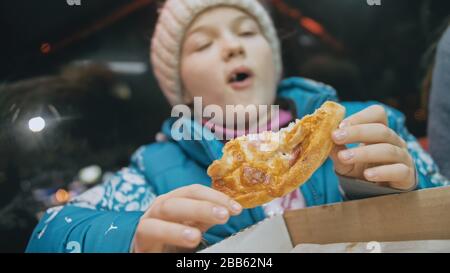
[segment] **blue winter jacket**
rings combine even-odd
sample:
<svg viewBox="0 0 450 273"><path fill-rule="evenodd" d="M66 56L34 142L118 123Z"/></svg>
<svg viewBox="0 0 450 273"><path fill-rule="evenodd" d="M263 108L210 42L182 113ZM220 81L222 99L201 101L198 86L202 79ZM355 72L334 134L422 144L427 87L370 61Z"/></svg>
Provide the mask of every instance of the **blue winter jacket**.
<svg viewBox="0 0 450 273"><path fill-rule="evenodd" d="M26 252L128 252L140 217L153 201L155 197L181 187L193 184L202 184L210 187L210 179L205 171L212 161L221 157L224 143L211 137L212 133L199 124L188 119L183 120L186 126L190 127L194 134L204 133L202 140L184 140L176 141L170 138L170 131L175 119L171 118L162 125L162 132L168 137L167 141L147 145L140 148L132 156L130 165L105 180L102 184L75 198L67 205L49 209L41 219L31 236ZM278 91L278 97L290 100L294 103L298 118L311 113L327 100L338 101L334 89L326 85L302 78L289 78L281 82ZM439 173L431 158L422 149L416 140L405 128L404 117L400 112L389 107L385 106L390 127L407 142L408 148L415 161L419 180L419 188L442 186L449 183ZM338 179L333 169L333 162L328 159L301 188L307 206L315 206L343 201L338 185ZM241 215L231 217L227 224L214 226L203 236L209 244L215 243L265 218L264 210L260 207L244 210ZM346 107L347 115L351 115L376 102L340 102Z"/></svg>

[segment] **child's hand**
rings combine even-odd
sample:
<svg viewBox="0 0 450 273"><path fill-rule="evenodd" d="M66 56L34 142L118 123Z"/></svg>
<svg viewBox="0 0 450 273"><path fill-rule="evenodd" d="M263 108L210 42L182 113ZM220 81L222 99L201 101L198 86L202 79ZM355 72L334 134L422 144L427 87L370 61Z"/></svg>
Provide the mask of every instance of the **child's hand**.
<svg viewBox="0 0 450 273"><path fill-rule="evenodd" d="M223 193L202 185L192 185L177 189L157 198L143 216L138 225L134 239L133 248L133 252L162 252L171 250L182 249L186 250L193 249L198 246L202 238L202 232L204 232L214 225L226 223L231 215L236 215L241 213L242 207Z"/></svg>
<svg viewBox="0 0 450 273"><path fill-rule="evenodd" d="M390 187L398 189L410 189L416 184L415 169L414 162L407 149L406 142L387 126L387 118L384 107L377 105L367 108L345 119L338 128L341 128L333 132L332 137L334 141L337 145L330 155L333 160L336 172L343 176L352 177L378 183L387 183ZM351 149L347 149L345 144L362 143L359 147Z"/></svg>

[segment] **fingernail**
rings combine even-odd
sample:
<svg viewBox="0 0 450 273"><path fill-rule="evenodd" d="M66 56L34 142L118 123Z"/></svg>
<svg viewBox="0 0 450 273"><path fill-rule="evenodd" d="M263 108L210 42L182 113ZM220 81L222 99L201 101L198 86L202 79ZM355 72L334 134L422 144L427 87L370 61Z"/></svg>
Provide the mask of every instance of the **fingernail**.
<svg viewBox="0 0 450 273"><path fill-rule="evenodd" d="M344 130L338 130L333 133L335 140L336 140L340 141L345 139L347 136L347 132Z"/></svg>
<svg viewBox="0 0 450 273"><path fill-rule="evenodd" d="M375 178L376 174L373 170L369 170L365 171L365 173L366 177L370 179Z"/></svg>
<svg viewBox="0 0 450 273"><path fill-rule="evenodd" d="M213 207L213 213L215 216L217 218L222 220L227 218L228 216L228 212L225 208L219 207Z"/></svg>
<svg viewBox="0 0 450 273"><path fill-rule="evenodd" d="M354 156L354 152L350 150L348 150L340 152L340 157L344 160L349 160L353 158Z"/></svg>
<svg viewBox="0 0 450 273"><path fill-rule="evenodd" d="M238 203L234 201L231 201L231 207L233 211L237 213L241 211L242 210L242 206Z"/></svg>
<svg viewBox="0 0 450 273"><path fill-rule="evenodd" d="M339 129L342 129L349 126L349 122L347 120L343 120L339 125Z"/></svg>
<svg viewBox="0 0 450 273"><path fill-rule="evenodd" d="M196 231L192 229L186 229L184 230L183 231L183 236L186 240L190 241L194 241L198 239L197 238L198 235Z"/></svg>

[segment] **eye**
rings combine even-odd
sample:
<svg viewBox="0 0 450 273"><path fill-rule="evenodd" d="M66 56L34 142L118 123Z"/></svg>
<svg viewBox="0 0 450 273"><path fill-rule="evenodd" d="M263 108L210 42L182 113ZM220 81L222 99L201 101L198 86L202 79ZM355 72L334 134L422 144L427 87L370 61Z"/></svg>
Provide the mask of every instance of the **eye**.
<svg viewBox="0 0 450 273"><path fill-rule="evenodd" d="M241 31L239 35L244 37L248 37L253 36L257 33L256 32L251 30L247 30L249 31Z"/></svg>
<svg viewBox="0 0 450 273"><path fill-rule="evenodd" d="M207 43L203 43L197 46L195 51L197 52L202 51L208 48L212 43L213 42L205 42Z"/></svg>
<svg viewBox="0 0 450 273"><path fill-rule="evenodd" d="M211 46L212 42L213 44L213 39L206 35L200 33L196 33L187 38L186 45L186 46L189 52L199 52L204 50Z"/></svg>

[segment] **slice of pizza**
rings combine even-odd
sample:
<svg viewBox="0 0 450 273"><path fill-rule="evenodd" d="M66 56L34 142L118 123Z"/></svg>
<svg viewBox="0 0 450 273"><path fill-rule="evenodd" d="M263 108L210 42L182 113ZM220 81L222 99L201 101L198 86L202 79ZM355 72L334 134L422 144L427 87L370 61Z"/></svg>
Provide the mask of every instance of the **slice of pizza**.
<svg viewBox="0 0 450 273"><path fill-rule="evenodd" d="M336 129L344 117L346 108L334 102L328 101L313 113L293 122L287 127L277 132L268 131L257 134L251 134L239 137L230 141L224 146L222 158L213 162L206 171L212 180L212 187L226 194L237 201L245 208L251 208L261 205L291 192L307 181L311 176L326 160L334 145L331 137L332 131Z"/></svg>

